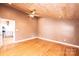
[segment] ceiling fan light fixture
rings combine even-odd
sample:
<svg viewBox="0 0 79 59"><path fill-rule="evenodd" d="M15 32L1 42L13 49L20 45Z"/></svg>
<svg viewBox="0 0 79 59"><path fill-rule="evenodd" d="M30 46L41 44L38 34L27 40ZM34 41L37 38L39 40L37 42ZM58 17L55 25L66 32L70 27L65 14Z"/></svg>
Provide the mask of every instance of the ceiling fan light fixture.
<svg viewBox="0 0 79 59"><path fill-rule="evenodd" d="M28 15L33 18L35 16L32 14Z"/></svg>
<svg viewBox="0 0 79 59"><path fill-rule="evenodd" d="M33 16L36 12L35 8L32 12L31 10L31 14L33 14Z"/></svg>
<svg viewBox="0 0 79 59"><path fill-rule="evenodd" d="M35 14L36 14L36 10L35 9L32 11L31 12L29 15L30 17L34 18Z"/></svg>
<svg viewBox="0 0 79 59"><path fill-rule="evenodd" d="M31 11L29 11L31 12L26 14L31 18L39 18L39 15L36 14L36 10L34 9Z"/></svg>

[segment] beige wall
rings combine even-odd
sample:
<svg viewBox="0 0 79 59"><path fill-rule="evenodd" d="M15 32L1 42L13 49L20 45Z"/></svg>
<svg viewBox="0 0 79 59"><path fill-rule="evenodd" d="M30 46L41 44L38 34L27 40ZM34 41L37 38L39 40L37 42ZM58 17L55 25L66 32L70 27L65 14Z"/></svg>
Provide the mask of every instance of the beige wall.
<svg viewBox="0 0 79 59"><path fill-rule="evenodd" d="M47 38L51 40L59 41L60 42L64 42L77 45L79 45L79 44L78 44L79 40L77 39L76 38L77 33L75 33L78 26L76 28L75 23L76 22L67 21L63 20L65 21L60 20L62 21L59 21L47 18L41 18L41 20L40 18L38 22L39 24L39 37Z"/></svg>
<svg viewBox="0 0 79 59"><path fill-rule="evenodd" d="M62 10L57 10L62 12L59 13L55 11L54 13L58 13L57 14L52 16L52 18L53 19L43 18L39 19L38 24L39 22L39 35L40 37L49 38L51 40L55 40L60 42L64 42L72 44L79 45L79 4L66 4L64 8L62 7L62 8L60 7L58 8ZM57 17L58 18L54 18L53 16ZM50 14L48 13L47 13L48 15ZM69 28L71 29L66 29ZM62 6L64 5L60 5Z"/></svg>
<svg viewBox="0 0 79 59"><path fill-rule="evenodd" d="M34 37L36 35L34 35L36 32L36 26L37 22L36 24L37 21L34 19L28 18L27 15L19 11L17 11L17 10L10 7L8 7L4 5L0 5L0 17L7 19L15 20L16 24L16 40L22 40L28 38L30 38L32 35Z"/></svg>

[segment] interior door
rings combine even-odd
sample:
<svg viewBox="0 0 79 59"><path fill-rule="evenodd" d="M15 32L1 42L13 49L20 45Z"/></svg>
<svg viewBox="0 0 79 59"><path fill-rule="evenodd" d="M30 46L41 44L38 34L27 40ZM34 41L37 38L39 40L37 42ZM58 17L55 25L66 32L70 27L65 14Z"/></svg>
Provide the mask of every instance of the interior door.
<svg viewBox="0 0 79 59"><path fill-rule="evenodd" d="M1 31L0 29L1 35L0 36L1 40L1 44L4 45L10 44L14 42L15 40L15 21L13 20L3 19L2 18L0 23L2 24L0 25Z"/></svg>

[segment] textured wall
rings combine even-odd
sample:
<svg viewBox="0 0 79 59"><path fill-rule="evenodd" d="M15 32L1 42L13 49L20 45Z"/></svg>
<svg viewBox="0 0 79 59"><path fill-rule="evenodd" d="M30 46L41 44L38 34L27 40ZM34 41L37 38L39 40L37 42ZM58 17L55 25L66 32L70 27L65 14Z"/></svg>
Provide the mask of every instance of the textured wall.
<svg viewBox="0 0 79 59"><path fill-rule="evenodd" d="M37 22L36 24L37 21L34 19L28 18L27 15L19 11L17 11L17 10L10 7L8 7L4 5L1 5L0 3L0 17L7 19L15 20L16 24L16 40L20 40L28 38L32 36L35 36L36 30L36 26Z"/></svg>
<svg viewBox="0 0 79 59"><path fill-rule="evenodd" d="M62 42L68 43L72 44L79 45L78 43L79 41L77 37L76 39L76 34L78 37L78 32L75 31L79 31L77 29L78 26L75 25L75 22L67 21L61 21L63 20L59 21L56 21L52 19L42 18L41 19L40 18L38 22L39 24L39 37L48 38L48 39L57 41Z"/></svg>

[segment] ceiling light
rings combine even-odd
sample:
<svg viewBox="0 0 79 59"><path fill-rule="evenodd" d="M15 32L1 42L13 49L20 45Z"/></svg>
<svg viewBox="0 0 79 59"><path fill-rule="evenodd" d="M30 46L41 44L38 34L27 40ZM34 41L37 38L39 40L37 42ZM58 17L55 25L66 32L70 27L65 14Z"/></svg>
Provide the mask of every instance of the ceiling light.
<svg viewBox="0 0 79 59"><path fill-rule="evenodd" d="M33 18L35 16L36 10L34 8L33 12L32 10L31 13L28 15Z"/></svg>
<svg viewBox="0 0 79 59"><path fill-rule="evenodd" d="M36 12L35 8L32 12L31 10L31 14L33 14L33 16Z"/></svg>
<svg viewBox="0 0 79 59"><path fill-rule="evenodd" d="M32 14L28 15L33 18L35 16Z"/></svg>

